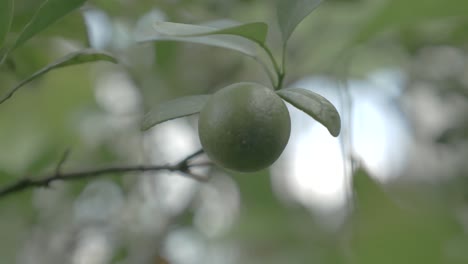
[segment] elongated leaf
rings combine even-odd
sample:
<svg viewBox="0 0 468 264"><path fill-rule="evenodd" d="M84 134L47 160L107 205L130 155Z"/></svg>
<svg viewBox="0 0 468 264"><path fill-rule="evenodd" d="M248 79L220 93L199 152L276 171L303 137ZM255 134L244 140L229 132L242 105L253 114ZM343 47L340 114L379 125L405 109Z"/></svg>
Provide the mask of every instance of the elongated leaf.
<svg viewBox="0 0 468 264"><path fill-rule="evenodd" d="M318 94L308 90L297 88L291 88L278 91L278 95L291 104L297 108L303 111L309 115L317 121L326 127L332 135L336 137L339 135L341 128L341 121L340 116L338 112L331 102L330 102L325 98Z"/></svg>
<svg viewBox="0 0 468 264"><path fill-rule="evenodd" d="M40 7L32 19L28 23L20 34L10 51L11 51L20 46L30 39L32 37L37 34L69 13L78 8L87 0L45 0Z"/></svg>
<svg viewBox="0 0 468 264"><path fill-rule="evenodd" d="M13 16L14 8L14 0L1 0L0 3L0 49L1 49L3 45L7 35L8 34L10 29Z"/></svg>
<svg viewBox="0 0 468 264"><path fill-rule="evenodd" d="M193 35L222 30L214 27L199 26L191 25L177 24L178 31L178 35L173 32L172 34L164 34L169 33L167 29L168 23L165 31L163 27L157 28L164 33L162 33L154 29L150 31L146 29L139 32L136 37L137 42L164 41L175 41L195 43L231 49L245 54L254 58L257 54L257 47L253 41L244 37L238 35L228 34L216 34L197 36L188 36L189 34ZM184 36L177 36L182 35Z"/></svg>
<svg viewBox="0 0 468 264"><path fill-rule="evenodd" d="M190 96L179 98L169 101L163 103L157 106L145 115L142 126L142 130L146 130L160 123L177 118L194 114L200 112L203 107L208 100L212 95L196 95L194 96Z"/></svg>
<svg viewBox="0 0 468 264"><path fill-rule="evenodd" d="M160 33L166 35L177 37L193 37L198 36L221 35L233 35L243 37L251 40L260 44L264 44L267 36L268 28L267 24L262 22L256 22L221 28L212 27L168 22L159 22L155 24L155 30Z"/></svg>
<svg viewBox="0 0 468 264"><path fill-rule="evenodd" d="M281 32L282 32L283 41L286 43L292 33L300 22L316 8L318 7L323 0L276 0L277 16Z"/></svg>
<svg viewBox="0 0 468 264"><path fill-rule="evenodd" d="M5 96L0 99L0 104L1 104L13 96L14 93L16 92L22 87L37 78L41 76L54 69L90 62L99 61L107 61L117 63L117 60L113 56L109 54L104 52L91 49L86 49L77 52L71 53L61 58L41 69L22 81L17 85L10 90Z"/></svg>

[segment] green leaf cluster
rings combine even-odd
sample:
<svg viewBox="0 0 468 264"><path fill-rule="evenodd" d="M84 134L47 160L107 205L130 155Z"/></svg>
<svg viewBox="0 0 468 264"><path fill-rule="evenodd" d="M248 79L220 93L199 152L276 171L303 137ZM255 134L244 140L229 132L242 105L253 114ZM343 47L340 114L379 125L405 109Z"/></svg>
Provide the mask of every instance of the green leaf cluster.
<svg viewBox="0 0 468 264"><path fill-rule="evenodd" d="M320 95L304 89L283 89L282 84L285 74L284 55L288 40L291 35L300 22L320 4L322 0L294 1L276 0L276 5L278 12L278 20L282 34L283 50L281 67L267 44L268 25L263 22L258 22L238 24L232 26L218 27L167 22L157 22L154 26L154 32L148 35L139 36L138 42L159 41L176 41L189 42L221 47L237 51L256 59L269 75L273 88L278 90L278 95L286 101L309 115L327 128L334 137L338 136L341 128L341 122L339 114L335 107L326 99ZM149 112L145 117L143 123L143 129L148 129L160 123L168 120L198 113L203 107L210 95L202 95L176 99L160 105ZM266 53L267 61L263 61L260 52ZM270 68L274 69L275 78L270 72Z"/></svg>
<svg viewBox="0 0 468 264"><path fill-rule="evenodd" d="M9 33L11 24L13 20L14 8L14 0L7 0L0 3L0 65L5 62L9 54L26 43L30 39L38 34L70 13L82 6L87 0L71 0L67 1L57 0L45 0L40 6L33 16L16 38L13 44L9 45L5 45L6 39ZM89 49L79 51L68 54L34 73L9 90L6 94L0 97L0 105L12 97L20 88L50 71L55 69L95 61L109 61L117 64L117 61L110 53Z"/></svg>

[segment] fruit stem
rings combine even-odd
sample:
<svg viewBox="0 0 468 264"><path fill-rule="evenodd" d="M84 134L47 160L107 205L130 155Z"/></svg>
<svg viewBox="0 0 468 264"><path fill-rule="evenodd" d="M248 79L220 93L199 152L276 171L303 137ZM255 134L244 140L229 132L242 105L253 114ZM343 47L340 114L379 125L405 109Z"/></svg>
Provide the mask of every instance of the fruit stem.
<svg viewBox="0 0 468 264"><path fill-rule="evenodd" d="M279 73L279 77L278 90L282 88L285 75L286 75L286 53L287 43L285 42L282 47L282 51L281 58L282 58L281 65L281 72Z"/></svg>
<svg viewBox="0 0 468 264"><path fill-rule="evenodd" d="M275 86L275 90L278 90L282 89L283 82L284 78L284 72L280 72L279 74L278 72L278 83L276 87Z"/></svg>
<svg viewBox="0 0 468 264"><path fill-rule="evenodd" d="M265 62L255 57L254 60L258 62L263 68L267 74L268 77L272 86L275 86L275 78L274 76Z"/></svg>
<svg viewBox="0 0 468 264"><path fill-rule="evenodd" d="M274 85L275 90L277 90L281 89L282 83L284 76L283 72L281 69L274 56L270 49L265 44L261 43L259 43L260 45L265 51L273 65L275 71L277 76L277 80L276 85Z"/></svg>

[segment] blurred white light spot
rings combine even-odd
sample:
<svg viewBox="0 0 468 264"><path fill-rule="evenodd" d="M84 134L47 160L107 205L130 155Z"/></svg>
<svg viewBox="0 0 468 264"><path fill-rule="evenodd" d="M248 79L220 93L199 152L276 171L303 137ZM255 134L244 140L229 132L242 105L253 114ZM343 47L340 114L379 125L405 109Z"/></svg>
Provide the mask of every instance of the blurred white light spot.
<svg viewBox="0 0 468 264"><path fill-rule="evenodd" d="M75 201L74 208L75 219L78 223L95 222L108 222L114 219L120 212L123 202L123 196L119 187L114 182L101 180L88 184L84 190Z"/></svg>
<svg viewBox="0 0 468 264"><path fill-rule="evenodd" d="M93 230L85 230L80 236L77 248L74 253L72 260L72 264L97 264L108 263L110 256L111 251L108 239L104 235Z"/></svg>
<svg viewBox="0 0 468 264"><path fill-rule="evenodd" d="M201 235L192 229L182 229L171 232L167 238L164 248L164 254L171 263L176 264L186 264L201 263L200 261L205 254L206 248L206 244Z"/></svg>
<svg viewBox="0 0 468 264"><path fill-rule="evenodd" d="M354 118L352 126L353 130L353 144L354 154L361 159L372 174L384 180L388 179L393 176L398 175L405 163L405 151L408 147L409 141L409 136L406 125L399 113L386 102L380 98L374 96L366 98L356 99L356 104L353 109L354 110L353 117Z"/></svg>
<svg viewBox="0 0 468 264"><path fill-rule="evenodd" d="M184 120L178 119L159 124L150 130L145 134L144 145L151 161L151 162L168 163L176 162L199 149L201 146L194 128L193 128Z"/></svg>
<svg viewBox="0 0 468 264"><path fill-rule="evenodd" d="M331 208L336 208L342 206L346 199L344 190L345 186L345 179L342 174L344 170L341 149L338 141L329 135L327 131L317 130L316 126L307 131L311 134L304 134L300 137L294 140L295 146L293 146L290 152L290 168L291 186L296 192L297 197L302 203L307 204L313 203L315 207L325 210Z"/></svg>
<svg viewBox="0 0 468 264"><path fill-rule="evenodd" d="M334 211L346 204L349 187L349 179L345 178L349 175L350 153L343 154L342 149L350 149L353 155L357 158L377 177L384 179L397 175L401 171L405 164L407 150L410 137L407 126L394 101L400 95L404 78L399 71L391 70L372 73L368 80L348 80L346 88L339 87L337 81L325 78L309 78L298 82L293 86L312 90L324 96L336 106L342 118L342 132L339 138L333 138L324 127L303 113L291 107L292 129L292 136L278 167L283 171L273 171L275 180L285 182L281 185L287 187L286 195L293 197L302 204L317 209ZM351 105L347 108L339 93L341 89L348 89ZM351 134L347 130L348 126L352 129ZM283 175L287 179L278 179Z"/></svg>
<svg viewBox="0 0 468 264"><path fill-rule="evenodd" d="M443 131L445 127L450 127L458 117L454 113L453 104L448 104L438 95L433 92L437 89L434 84L430 83L418 82L420 83L414 83L406 102L408 110L418 118L413 120L415 126L419 127L419 136L423 138L427 138L431 140L440 135Z"/></svg>
<svg viewBox="0 0 468 264"><path fill-rule="evenodd" d="M91 47L98 49L103 49L107 47L111 43L112 39L112 24L109 18L105 12L95 9L89 9L84 11L84 15L85 23L87 27L88 31L88 36Z"/></svg>
<svg viewBox="0 0 468 264"><path fill-rule="evenodd" d="M384 98L396 98L401 95L403 90L402 88L405 84L406 80L406 77L402 71L395 69L389 69L387 70L377 71L369 73L368 79L373 85L377 87L378 91L383 91L380 93L384 94Z"/></svg>
<svg viewBox="0 0 468 264"><path fill-rule="evenodd" d="M206 236L213 237L221 235L228 230L237 218L240 206L240 194L234 181L230 178L224 175L217 175L212 181L203 185L200 190L200 198L196 210L194 222L195 226L201 230Z"/></svg>
<svg viewBox="0 0 468 264"><path fill-rule="evenodd" d="M196 187L199 184L192 179L181 176L168 173L163 173L158 175L156 179L155 187L153 192L151 192L153 197L159 201L161 208L166 214L171 215L176 215L183 211L191 201Z"/></svg>
<svg viewBox="0 0 468 264"><path fill-rule="evenodd" d="M189 126L185 120L174 120L158 125L146 133L144 143L150 162L157 164L174 163L179 161L188 155L193 153L200 148L198 140L194 129ZM152 179L154 188L150 192L154 193L153 197L159 201L166 212L172 214L176 214L185 208L192 198L194 190L198 183L192 179L187 178L182 175L175 175L175 173L159 173L157 178ZM149 178L145 180L148 186L151 179Z"/></svg>
<svg viewBox="0 0 468 264"><path fill-rule="evenodd" d="M138 112L140 105L140 96L134 85L124 73L114 72L100 75L96 84L96 99L99 105L103 107L108 112L119 115Z"/></svg>

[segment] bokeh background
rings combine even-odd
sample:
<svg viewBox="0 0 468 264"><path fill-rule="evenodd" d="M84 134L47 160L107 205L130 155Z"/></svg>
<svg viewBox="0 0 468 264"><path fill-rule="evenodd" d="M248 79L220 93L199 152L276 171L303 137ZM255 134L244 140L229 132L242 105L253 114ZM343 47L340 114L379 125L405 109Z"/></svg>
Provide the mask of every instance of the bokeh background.
<svg viewBox="0 0 468 264"><path fill-rule="evenodd" d="M291 38L288 49L286 86L306 88L320 93L335 104L342 116L343 129L339 138L332 138L325 129L302 112L291 108L292 136L284 153L271 169L251 174L237 174L213 168L198 172L212 177L208 183L200 183L176 173L135 173L64 183L57 182L47 189L36 188L0 199L0 263L71 263L75 264L128 263L186 264L197 263L268 263L369 264L380 263L437 264L468 263L468 147L468 2L464 0L326 0L312 15L305 19ZM89 0L83 8L65 17L12 53L7 63L0 66L0 92L4 93L21 80L64 54L87 47L105 50L119 58L121 64L93 63L56 70L26 86L11 99L0 106L0 184L6 185L26 175L40 175L54 170L63 152L70 148L71 153L62 170L87 168L104 164L162 164L175 162L201 147L196 133L197 115L167 122L143 133L139 129L142 117L151 107L180 96L210 93L235 82L252 81L268 84L267 77L254 61L229 50L192 44L168 42L135 44L155 21L198 23L227 19L245 22L266 21L270 26L268 43L279 56L280 40L273 0L229 0ZM12 38L33 15L42 1L16 0Z"/></svg>

